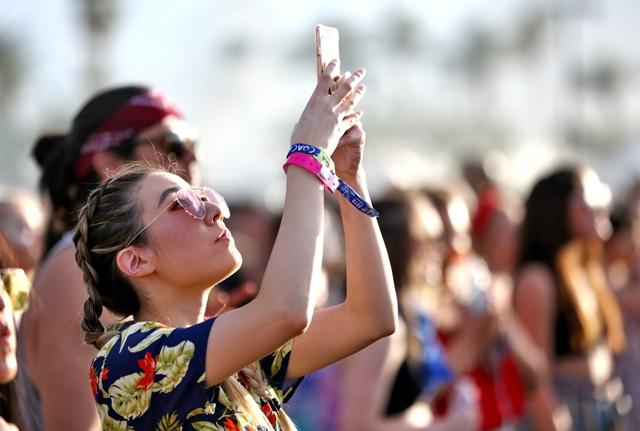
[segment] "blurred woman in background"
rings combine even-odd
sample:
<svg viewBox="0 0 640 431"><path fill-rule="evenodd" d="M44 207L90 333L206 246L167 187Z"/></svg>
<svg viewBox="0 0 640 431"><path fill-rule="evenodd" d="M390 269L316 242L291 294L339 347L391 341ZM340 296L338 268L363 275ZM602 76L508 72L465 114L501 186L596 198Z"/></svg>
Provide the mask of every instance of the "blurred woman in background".
<svg viewBox="0 0 640 431"><path fill-rule="evenodd" d="M545 354L548 366L530 400L533 423L536 430L614 430L615 407L609 398L613 392L621 392L613 382L613 354L622 350L625 342L620 311L606 281L601 259L602 243L598 233L603 234L607 225L607 214L597 208L602 199L603 187L593 170L584 169L561 169L543 178L536 183L526 202L526 212L522 226L519 262L517 271L514 298L516 311L536 344Z"/></svg>

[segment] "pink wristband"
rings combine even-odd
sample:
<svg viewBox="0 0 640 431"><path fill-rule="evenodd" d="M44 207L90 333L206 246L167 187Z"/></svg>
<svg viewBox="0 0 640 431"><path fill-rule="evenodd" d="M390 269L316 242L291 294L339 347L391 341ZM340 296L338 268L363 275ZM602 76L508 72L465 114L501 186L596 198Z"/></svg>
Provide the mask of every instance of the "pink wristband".
<svg viewBox="0 0 640 431"><path fill-rule="evenodd" d="M316 175L327 189L333 194L336 190L339 184L335 172L328 168L312 156L305 153L292 153L287 159L283 167L286 174L286 165L293 164L303 167Z"/></svg>

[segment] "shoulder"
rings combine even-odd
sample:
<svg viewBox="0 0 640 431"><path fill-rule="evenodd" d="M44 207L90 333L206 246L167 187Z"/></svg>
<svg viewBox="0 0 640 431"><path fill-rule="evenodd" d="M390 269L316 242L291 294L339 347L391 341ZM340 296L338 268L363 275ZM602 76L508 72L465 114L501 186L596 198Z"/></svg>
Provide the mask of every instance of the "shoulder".
<svg viewBox="0 0 640 431"><path fill-rule="evenodd" d="M521 313L526 309L530 313L535 310L539 314L547 314L553 312L556 306L556 299L557 289L555 279L550 269L545 265L537 263L534 263L523 266L517 274L514 289L514 300L515 306Z"/></svg>
<svg viewBox="0 0 640 431"><path fill-rule="evenodd" d="M63 248L45 261L39 269L33 284L33 289L38 303L49 311L57 315L71 313L75 316L80 310L82 304L88 296L82 273L75 261L75 249L72 244Z"/></svg>

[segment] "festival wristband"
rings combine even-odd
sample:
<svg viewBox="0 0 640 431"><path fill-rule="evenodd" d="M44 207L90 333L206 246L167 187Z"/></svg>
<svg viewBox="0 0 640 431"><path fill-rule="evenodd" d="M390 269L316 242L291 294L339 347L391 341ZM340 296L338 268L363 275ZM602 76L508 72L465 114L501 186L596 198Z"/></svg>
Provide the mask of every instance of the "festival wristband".
<svg viewBox="0 0 640 431"><path fill-rule="evenodd" d="M363 198L354 190L346 183L342 179L338 179L339 184L337 190L355 207L366 215L370 217L378 217L379 213Z"/></svg>
<svg viewBox="0 0 640 431"><path fill-rule="evenodd" d="M307 144L298 143L292 145L287 155L287 160L284 165L285 173L287 164L295 164L304 168L317 175L321 181L332 194L337 190L355 207L369 217L378 217L379 213L362 197L346 183L335 175L335 169L333 161L322 148L315 147Z"/></svg>
<svg viewBox="0 0 640 431"><path fill-rule="evenodd" d="M302 153L307 154L312 156L330 170L335 171L334 163L330 156L324 151L324 149L301 143L297 143L292 145L287 155L287 157L294 153Z"/></svg>
<svg viewBox="0 0 640 431"><path fill-rule="evenodd" d="M300 166L310 171L316 175L327 189L333 194L338 186L338 180L333 169L332 171L308 153L302 153L294 152L289 155L283 167L286 173L286 166L292 164Z"/></svg>

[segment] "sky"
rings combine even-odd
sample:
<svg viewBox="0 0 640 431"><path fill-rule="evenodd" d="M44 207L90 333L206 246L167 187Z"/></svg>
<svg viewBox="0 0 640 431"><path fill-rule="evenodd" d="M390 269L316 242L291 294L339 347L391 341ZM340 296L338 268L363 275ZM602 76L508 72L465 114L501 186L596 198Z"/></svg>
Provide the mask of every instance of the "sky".
<svg viewBox="0 0 640 431"><path fill-rule="evenodd" d="M227 195L234 194L240 199L279 200L284 179L281 166L291 130L315 84L313 41L314 24L339 22L344 35L357 30L372 40L382 39L387 16L400 12L412 18L439 55L458 48L462 36L477 26L516 32L518 13L532 7L558 10L576 4L579 0L486 0L322 1L122 0L113 2L120 9L111 36L101 51L106 69L105 85L144 84L161 88L177 103L190 123L201 130L202 167L204 181ZM633 48L637 38L633 30L640 14L640 5L631 0L596 1L582 0L584 17L566 21L562 29L549 32L548 46L535 65L507 64L498 73L488 97L450 77L437 73L435 67L400 58L381 57L373 42L366 45L369 51L359 57L368 71L363 123L372 125L365 165L374 194L394 182L445 180L456 173L456 160L446 142L433 137L423 151L423 139L417 134L390 139L377 134L376 122L385 115L378 106L407 110L404 121L420 123L449 122L465 103L488 103L487 112L506 119L511 131L494 159L509 162L510 182L525 191L532 179L567 150L554 133L554 114L570 109L561 97L559 65L572 59L586 64L603 52L622 56L633 67L640 67L640 59ZM27 67L10 120L25 154L38 134L47 130L66 131L76 110L93 91L85 80L86 40L77 20L77 0L0 0L0 31L13 35L24 55ZM628 182L639 154L629 145L599 163L600 174L619 187ZM627 98L622 108L632 123L640 109L633 98ZM25 187L34 187L36 172L32 163L24 168L30 173ZM418 108L392 104L402 99L418 100ZM298 50L308 44L308 59ZM345 57L342 64L353 65Z"/></svg>

